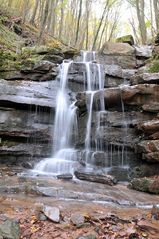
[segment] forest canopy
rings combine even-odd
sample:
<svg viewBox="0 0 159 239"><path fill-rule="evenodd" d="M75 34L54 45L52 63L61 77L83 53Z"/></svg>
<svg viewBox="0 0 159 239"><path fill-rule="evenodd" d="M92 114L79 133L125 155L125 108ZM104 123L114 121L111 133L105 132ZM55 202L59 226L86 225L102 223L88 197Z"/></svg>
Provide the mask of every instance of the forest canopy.
<svg viewBox="0 0 159 239"><path fill-rule="evenodd" d="M74 46L81 49L89 49L98 50L105 41L115 41L115 38L130 34L134 37L136 43L146 44L152 42L159 29L159 0L0 0L1 11L6 11L18 17L21 17L23 23L31 24L39 29L39 40L41 41L46 33L58 39L67 45Z"/></svg>

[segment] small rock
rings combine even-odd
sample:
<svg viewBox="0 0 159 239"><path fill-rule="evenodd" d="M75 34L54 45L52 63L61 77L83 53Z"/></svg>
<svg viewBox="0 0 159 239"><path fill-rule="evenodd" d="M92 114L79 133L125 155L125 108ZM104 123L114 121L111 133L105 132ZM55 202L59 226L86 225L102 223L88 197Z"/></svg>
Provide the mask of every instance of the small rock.
<svg viewBox="0 0 159 239"><path fill-rule="evenodd" d="M22 163L22 167L23 167L27 169L32 169L33 167L33 166L31 162L24 162Z"/></svg>
<svg viewBox="0 0 159 239"><path fill-rule="evenodd" d="M72 174L60 174L62 175L57 175L58 180L59 179L70 180L74 177L73 176Z"/></svg>
<svg viewBox="0 0 159 239"><path fill-rule="evenodd" d="M56 222L58 223L60 220L60 212L59 208L55 207L45 206L44 205L43 212L47 218L49 218L51 221Z"/></svg>
<svg viewBox="0 0 159 239"><path fill-rule="evenodd" d="M94 235L88 235L86 236L82 236L75 238L78 239L96 239L98 238Z"/></svg>
<svg viewBox="0 0 159 239"><path fill-rule="evenodd" d="M76 214L72 214L70 219L72 223L78 227L83 225L85 221L85 220L84 216L78 213L74 213Z"/></svg>
<svg viewBox="0 0 159 239"><path fill-rule="evenodd" d="M38 218L39 218L40 221L46 221L47 219L47 217L42 213L40 213Z"/></svg>
<svg viewBox="0 0 159 239"><path fill-rule="evenodd" d="M20 237L20 229L19 225L16 221L8 219L9 220L7 220L2 224L0 226L0 237L8 239L19 239Z"/></svg>
<svg viewBox="0 0 159 239"><path fill-rule="evenodd" d="M157 220L159 220L159 207L158 207L154 205L151 211L151 215L152 219Z"/></svg>

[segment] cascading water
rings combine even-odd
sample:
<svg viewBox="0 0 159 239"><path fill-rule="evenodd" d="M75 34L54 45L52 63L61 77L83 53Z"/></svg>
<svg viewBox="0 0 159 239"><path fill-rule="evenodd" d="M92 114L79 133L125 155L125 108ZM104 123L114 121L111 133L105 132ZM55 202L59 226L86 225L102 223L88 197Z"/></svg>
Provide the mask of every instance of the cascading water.
<svg viewBox="0 0 159 239"><path fill-rule="evenodd" d="M73 139L76 133L78 132L77 127L76 107L74 103L70 104L69 99L68 92L68 72L71 65L73 61L64 61L60 68L60 88L58 94L57 93L56 106L55 124L54 128L53 147L53 158L47 159L37 164L35 168L36 171L44 173L58 174L67 173L73 173L74 164L76 163L76 151L73 144Z"/></svg>
<svg viewBox="0 0 159 239"><path fill-rule="evenodd" d="M104 70L101 65L91 61L88 61L91 59L94 61L96 61L96 57L95 59L96 53L94 52L83 52L83 63L85 64L86 72L85 84L87 100L87 108L88 116L86 129L85 144L85 160L87 164L90 158L92 158L91 154L91 126L92 122L93 108L94 96L97 90L102 92L101 93L100 96L99 108L100 112L101 110L105 110L104 101L103 91L104 89Z"/></svg>
<svg viewBox="0 0 159 239"><path fill-rule="evenodd" d="M68 85L69 71L75 62L72 61L64 61L60 67L60 72L57 80L60 79L60 84L59 91L56 98L56 109L54 130L53 139L53 149L52 158L46 159L37 164L34 171L44 174L52 174L56 175L61 174L72 173L79 167L78 158L78 152L75 147L77 137L78 127L76 109L75 102L71 103L70 99ZM101 125L101 121L104 114L107 118L109 112L105 110L104 95L104 90L105 76L104 67L96 62L96 52L86 52L82 51L81 61L78 61L78 64L81 64L85 68L83 76L84 76L84 89L86 92L86 97L87 115L88 115L87 119L85 137L85 147L84 151L86 168L91 170L91 164L93 167L94 161L94 157L96 153L104 153L107 157L102 161L106 160L108 164L102 166L111 169L113 166L113 159L114 147L112 144L104 146L102 137L104 128L107 129L108 125ZM95 131L96 138L94 141L95 145L92 145L92 125L94 118L97 123L96 132ZM123 144L122 153L122 161L121 165L124 166L124 146ZM98 94L98 100L99 101L95 102L95 94ZM96 113L93 112L94 105L96 108ZM123 123L124 121L124 112L123 114ZM123 111L124 109L122 104ZM104 120L105 123L105 117Z"/></svg>

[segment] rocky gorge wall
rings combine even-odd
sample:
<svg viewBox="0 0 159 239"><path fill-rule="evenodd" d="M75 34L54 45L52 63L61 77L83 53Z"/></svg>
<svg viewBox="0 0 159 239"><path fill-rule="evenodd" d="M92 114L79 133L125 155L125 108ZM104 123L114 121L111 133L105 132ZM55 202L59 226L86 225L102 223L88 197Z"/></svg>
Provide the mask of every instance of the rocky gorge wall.
<svg viewBox="0 0 159 239"><path fill-rule="evenodd" d="M105 73L105 85L104 96L106 108L106 112L101 113L101 118L99 130L100 134L99 139L103 146L103 150L94 155L94 164L98 166L111 166L109 157L114 159L114 166L120 166L119 159L122 160L123 149L124 151L124 158L131 167L140 166L130 173L141 176L159 174L158 168L155 164L159 162L159 120L158 116L159 108L159 88L158 84L159 78L159 73L149 73L149 69L144 66L149 58L152 57L152 47L147 46L143 47L133 47L125 43L106 43L98 54L99 62L104 65ZM0 162L10 164L20 164L26 167L33 167L26 162L34 162L38 161L42 158L50 157L52 150L52 137L55 107L55 101L56 95L59 85L55 78L58 74L58 65L63 59L67 59L74 56L76 52L70 51L53 53L56 57L52 57L49 62L43 60L32 68L28 69L24 69L19 73L9 76L4 77L0 81ZM76 104L79 109L79 138L76 147L81 152L84 147L84 142L86 127L87 112L86 107L86 95L84 91L84 65L79 65L77 61L73 65L69 73L70 97L77 98ZM96 92L95 96L92 126L92 134L91 139L93 150L97 137L96 133L97 123L97 107L100 93ZM51 55L50 51L46 51L43 55ZM84 160L81 153L79 160ZM44 60L48 60L47 56Z"/></svg>

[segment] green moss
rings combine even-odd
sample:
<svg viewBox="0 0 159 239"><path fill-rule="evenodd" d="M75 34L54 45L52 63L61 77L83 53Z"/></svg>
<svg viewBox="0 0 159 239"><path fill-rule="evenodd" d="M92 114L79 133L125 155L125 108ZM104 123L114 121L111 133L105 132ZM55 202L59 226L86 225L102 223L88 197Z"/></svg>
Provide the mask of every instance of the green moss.
<svg viewBox="0 0 159 239"><path fill-rule="evenodd" d="M154 60L151 64L149 70L150 73L155 73L159 72L159 60Z"/></svg>
<svg viewBox="0 0 159 239"><path fill-rule="evenodd" d="M116 39L116 42L121 43L119 42L123 43L127 43L131 45L134 45L134 40L132 35L126 35L124 36L123 36L119 38Z"/></svg>

